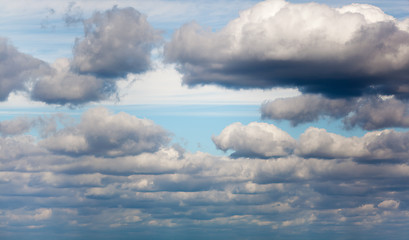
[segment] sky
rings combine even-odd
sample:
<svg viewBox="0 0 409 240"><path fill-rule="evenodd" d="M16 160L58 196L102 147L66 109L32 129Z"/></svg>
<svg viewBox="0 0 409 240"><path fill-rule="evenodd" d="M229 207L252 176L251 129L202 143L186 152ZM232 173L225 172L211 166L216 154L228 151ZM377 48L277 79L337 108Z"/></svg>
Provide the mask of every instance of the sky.
<svg viewBox="0 0 409 240"><path fill-rule="evenodd" d="M234 0L228 1L155 0L151 1L123 0L52 1L0 0L0 180L0 239L10 240L25 239L263 239L407 239L409 229L409 2L405 0L335 1Z"/></svg>

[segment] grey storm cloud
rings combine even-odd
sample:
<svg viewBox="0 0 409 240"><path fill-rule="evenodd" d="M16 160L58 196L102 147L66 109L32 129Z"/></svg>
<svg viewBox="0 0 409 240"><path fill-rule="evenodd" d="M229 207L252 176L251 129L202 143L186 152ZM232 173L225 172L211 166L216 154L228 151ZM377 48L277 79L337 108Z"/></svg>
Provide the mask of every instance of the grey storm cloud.
<svg viewBox="0 0 409 240"><path fill-rule="evenodd" d="M186 85L216 84L232 88L251 88L296 87L304 93L320 93L326 96L334 97L357 96L365 94L387 94L402 97L408 97L409 37L409 20L398 21L375 6L360 4L352 4L337 9L316 3L294 4L280 0L271 0L262 2L247 10L240 13L239 17L219 31L213 32L194 23L186 24L175 32L172 39L165 47L165 54L167 61L177 63L180 70L184 75L183 80Z"/></svg>
<svg viewBox="0 0 409 240"><path fill-rule="evenodd" d="M41 145L53 152L59 152L67 154L80 155L89 155L114 156L133 155L145 152L155 152L161 147L169 142L168 132L163 129L150 120L137 118L128 114L122 112L114 115L104 108L96 108L87 111L82 117L81 121L78 125L62 129L58 131L53 135L41 141Z"/></svg>
<svg viewBox="0 0 409 240"><path fill-rule="evenodd" d="M147 21L146 17L133 8L126 8L120 9L115 7L102 13L97 12L90 18L84 21L84 38L77 39L73 51L74 56L72 63L72 68L82 74L90 74L102 77L123 77L130 73L140 73L150 69L150 57L152 48L161 38L158 31L153 28Z"/></svg>
<svg viewBox="0 0 409 240"><path fill-rule="evenodd" d="M377 96L366 96L359 98L335 99L329 99L320 95L315 95L307 94L294 97L277 99L272 101L268 101L262 104L261 109L262 117L277 120L289 120L293 126L303 123L316 121L323 117L328 117L336 119L342 119L345 127L349 129L357 126L367 130L372 130L390 127L409 127L409 109L407 104L407 100L402 100L391 97L385 98Z"/></svg>
<svg viewBox="0 0 409 240"><path fill-rule="evenodd" d="M22 90L26 90L26 83L34 80L42 70L42 69L47 67L46 63L40 60L26 54L19 52L14 46L10 44L8 40L0 37L0 101L6 100L11 92Z"/></svg>

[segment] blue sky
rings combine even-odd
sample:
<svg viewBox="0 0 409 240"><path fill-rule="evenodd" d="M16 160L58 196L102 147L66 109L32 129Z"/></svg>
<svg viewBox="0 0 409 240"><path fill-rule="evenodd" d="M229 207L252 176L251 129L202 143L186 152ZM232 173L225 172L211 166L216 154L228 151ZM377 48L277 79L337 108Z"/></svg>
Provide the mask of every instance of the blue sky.
<svg viewBox="0 0 409 240"><path fill-rule="evenodd" d="M198 1L183 0L127 1L53 1L49 0L3 2L0 14L0 239L320 239L407 239L409 225L409 131L409 5L408 1L286 1L282 0Z"/></svg>

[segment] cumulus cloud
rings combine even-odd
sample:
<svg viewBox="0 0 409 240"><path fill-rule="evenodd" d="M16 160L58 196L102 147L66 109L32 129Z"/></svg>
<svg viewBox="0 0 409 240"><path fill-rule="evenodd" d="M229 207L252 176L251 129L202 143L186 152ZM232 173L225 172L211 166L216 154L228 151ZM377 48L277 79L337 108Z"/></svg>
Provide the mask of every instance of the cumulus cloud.
<svg viewBox="0 0 409 240"><path fill-rule="evenodd" d="M168 133L150 120L137 118L128 114L122 112L114 115L104 108L97 108L89 110L83 114L81 121L78 125L60 130L53 135L41 141L41 145L52 151L68 154L87 155L118 156L139 154L145 152L154 152L169 141Z"/></svg>
<svg viewBox="0 0 409 240"><path fill-rule="evenodd" d="M392 94L401 97L407 97L409 54L409 29L406 21L399 21L384 13L379 8L370 5L354 4L339 8L333 8L316 3L294 4L280 0L271 0L262 2L247 10L240 13L240 17L232 21L220 31L213 32L193 23L185 25L176 31L171 41L164 47L167 61L178 63L181 71L184 75L184 83L189 85L206 84L217 84L234 88L298 87L304 93L319 93L330 97L358 96L365 94Z"/></svg>
<svg viewBox="0 0 409 240"><path fill-rule="evenodd" d="M33 228L41 228L44 236L59 230L60 237L74 230L97 230L110 238L131 231L148 229L147 238L151 238L154 230L177 231L200 227L205 232L220 226L249 231L253 237L270 228L268 239L278 229L289 238L294 230L311 231L319 235L329 231L336 231L368 229L383 231L390 229L391 222L407 230L407 179L409 175L407 160L386 164L367 164L363 161L354 161L355 157L367 157L365 153L387 158L387 151L396 157L400 152L407 159L407 134L390 131L375 132L361 138L347 138L316 129L308 129L305 134L309 142L300 139L297 143L283 131L269 124L253 123L247 125L233 124L212 140L242 154L234 157L216 156L201 152L181 154L176 148L166 146L138 149L138 143L131 143L132 149L125 147L130 142L147 142L156 137L163 138L162 132L156 125L123 113L113 114L102 107L86 111L78 124L68 126L38 142L28 135L0 138L0 203L0 231L16 236L16 228L24 235ZM321 149L311 146L317 134L326 141ZM316 153L313 158L299 153L301 141L303 150ZM289 151L285 149L288 143L293 150ZM121 231L112 232L111 227ZM337 159L330 162L327 158Z"/></svg>
<svg viewBox="0 0 409 240"><path fill-rule="evenodd" d="M0 134L4 136L11 135L16 135L24 133L30 130L33 124L32 120L26 117L22 117L11 120L0 121Z"/></svg>
<svg viewBox="0 0 409 240"><path fill-rule="evenodd" d="M324 129L313 128L311 127L304 132L300 137L298 146L295 152L298 155L306 157L329 158L353 158L359 160L395 160L406 161L409 156L408 153L409 146L407 142L409 139L409 132L397 132L393 130L388 130L369 132L360 138L356 137L344 137L333 133L329 133Z"/></svg>
<svg viewBox="0 0 409 240"><path fill-rule="evenodd" d="M256 156L261 157L266 157L285 156L292 152L295 145L295 141L289 134L273 125L265 123L253 122L244 127L241 123L234 123L225 128L218 136L213 136L212 139L218 149L225 151L231 149L235 151L234 156L247 156L252 157Z"/></svg>
<svg viewBox="0 0 409 240"><path fill-rule="evenodd" d="M235 151L231 156L269 158L273 157L294 155L306 158L332 159L349 158L358 161L385 161L389 162L394 161L406 161L409 156L408 152L409 148L409 132L398 132L394 130L386 129L387 130L369 132L362 137L346 137L333 133L328 132L324 129L311 127L301 134L298 140L293 139L288 133L278 128L272 124L254 122L245 126L240 123L235 123L228 126L217 136L213 136L213 141L219 149L226 151L231 150Z"/></svg>
<svg viewBox="0 0 409 240"><path fill-rule="evenodd" d="M409 109L406 100L400 100L393 97L366 96L359 98L335 99L329 99L320 95L311 95L307 94L294 97L277 99L263 103L261 109L262 117L277 120L289 120L293 126L303 123L315 121L323 117L328 117L336 119L342 119L344 124L345 128L349 129L357 126L366 130L372 130L390 127L409 127Z"/></svg>
<svg viewBox="0 0 409 240"><path fill-rule="evenodd" d="M0 38L0 56L1 54L0 63L0 101L6 100L11 92L22 90L26 90L26 84L30 81L35 80L36 76L42 71L42 69L47 67L47 64L29 55L20 52L4 38Z"/></svg>
<svg viewBox="0 0 409 240"><path fill-rule="evenodd" d="M106 99L116 91L116 85L114 81L109 79L101 79L91 75L83 75L70 71L70 64L68 59L58 59L52 66L52 70L37 81L33 87L31 94L32 99L52 104L66 105L65 104L75 105Z"/></svg>
<svg viewBox="0 0 409 240"><path fill-rule="evenodd" d="M120 9L115 7L102 13L98 12L90 18L84 21L84 33L85 35L83 39L77 39L73 51L74 56L72 64L72 68L82 74L90 74L102 77L123 77L128 73L140 73L150 69L150 53L154 45L160 38L158 31L153 28L147 21L146 17L132 8L126 8Z"/></svg>
<svg viewBox="0 0 409 240"><path fill-rule="evenodd" d="M263 103L261 109L262 117L267 118L281 120L289 120L293 126L303 123L310 122L318 120L322 116L329 116L335 118L339 118L344 117L354 110L357 99L330 99L317 95L311 95L310 94L287 98L280 98L273 101Z"/></svg>

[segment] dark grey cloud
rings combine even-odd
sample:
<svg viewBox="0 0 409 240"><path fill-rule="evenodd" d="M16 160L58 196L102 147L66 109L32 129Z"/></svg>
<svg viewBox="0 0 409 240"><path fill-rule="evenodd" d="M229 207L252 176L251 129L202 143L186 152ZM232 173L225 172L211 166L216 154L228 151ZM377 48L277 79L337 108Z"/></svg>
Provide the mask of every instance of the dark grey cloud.
<svg viewBox="0 0 409 240"><path fill-rule="evenodd" d="M84 39L77 39L73 51L74 56L72 62L72 68L76 71L82 74L90 74L102 77L124 77L128 73L140 73L150 69L150 56L152 48L161 38L158 31L153 28L147 21L146 17L133 8L126 8L120 9L116 7L101 13L97 12L90 18L84 21Z"/></svg>
<svg viewBox="0 0 409 240"><path fill-rule="evenodd" d="M78 125L59 130L53 135L41 141L41 145L50 150L50 151L76 155L95 155L112 157L116 156L133 155L139 154L145 152L155 152L161 147L169 142L169 137L167 132L159 126L155 124L150 120L137 118L128 114L122 112L114 115L104 108L96 108L87 111L82 117L81 121Z"/></svg>
<svg viewBox="0 0 409 240"><path fill-rule="evenodd" d="M262 117L265 118L279 120L289 120L293 126L303 123L316 121L323 117L329 117L335 119L342 119L345 128L350 129L355 127L359 127L366 130L370 130L381 129L391 127L409 127L409 109L407 100L400 100L393 97L366 96L358 98L336 99L329 99L320 95L311 95L310 94L287 98L282 98L266 102L262 104L261 109Z"/></svg>
<svg viewBox="0 0 409 240"><path fill-rule="evenodd" d="M165 47L165 54L167 61L177 63L184 76L183 80L186 85L216 84L233 88L253 88L296 87L305 93L318 93L331 97L341 97L360 96L364 94L389 94L404 98L408 96L408 71L409 57L408 50L409 34L407 22L394 19L375 6L355 4L336 9L314 3L304 4L293 4L283 1L264 1L241 13L239 18L232 21L220 31L214 32L205 29L195 23L187 24L176 31L172 39Z"/></svg>
<svg viewBox="0 0 409 240"><path fill-rule="evenodd" d="M8 40L0 37L0 101L6 100L11 92L22 90L22 91L26 89L26 84L30 81L35 80L42 68L46 68L47 64L40 60L34 58L26 54L19 52L14 46L10 44Z"/></svg>

